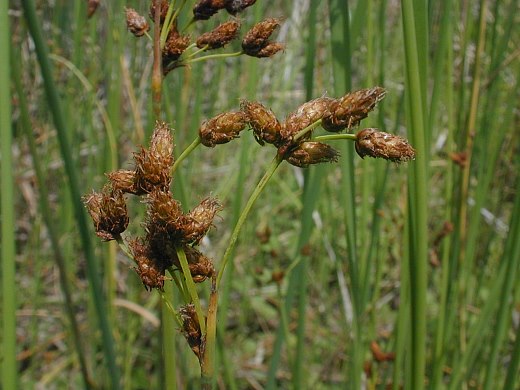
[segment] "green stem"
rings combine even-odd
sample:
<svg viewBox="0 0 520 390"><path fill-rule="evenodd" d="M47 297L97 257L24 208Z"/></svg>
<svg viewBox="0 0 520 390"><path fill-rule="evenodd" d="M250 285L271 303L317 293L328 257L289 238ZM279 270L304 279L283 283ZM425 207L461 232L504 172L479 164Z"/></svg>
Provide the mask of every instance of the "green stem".
<svg viewBox="0 0 520 390"><path fill-rule="evenodd" d="M202 334L206 334L206 324L204 320L204 316L198 295L195 284L191 275L187 260L186 255L182 247L177 247L176 250L185 279L186 285L192 301L194 305L197 316L199 320L200 327Z"/></svg>
<svg viewBox="0 0 520 390"><path fill-rule="evenodd" d="M356 134L335 134L333 135L328 135L318 136L314 138L313 137L313 141L325 141L338 140L342 140L346 139L349 140L354 141L358 140Z"/></svg>
<svg viewBox="0 0 520 390"><path fill-rule="evenodd" d="M282 161L281 157L277 155L273 160L261 180L260 180L245 206L235 226L230 239L230 242L224 254L221 266L217 276L216 285L218 287L222 278L223 274L232 252L237 242L240 231L250 212L252 207Z"/></svg>
<svg viewBox="0 0 520 390"><path fill-rule="evenodd" d="M171 170L171 174L173 175L177 168L184 159L194 150L198 147L201 142L201 141L200 137L197 137L181 154L175 161L173 165Z"/></svg>
<svg viewBox="0 0 520 390"><path fill-rule="evenodd" d="M210 59L212 59L227 58L240 56L241 55L245 53L243 51L239 51L237 52L231 53L227 53L213 54L196 58L192 60L184 61L183 60L183 65L185 65Z"/></svg>

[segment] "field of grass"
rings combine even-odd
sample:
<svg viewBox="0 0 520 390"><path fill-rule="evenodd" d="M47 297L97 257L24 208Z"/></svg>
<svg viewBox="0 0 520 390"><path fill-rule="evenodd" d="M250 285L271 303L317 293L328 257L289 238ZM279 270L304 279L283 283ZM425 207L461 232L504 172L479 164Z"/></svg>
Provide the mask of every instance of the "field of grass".
<svg viewBox="0 0 520 390"><path fill-rule="evenodd" d="M0 1L0 183L1 263L0 387L4 389L357 389L516 389L520 388L520 19L520 3L516 0L373 1L259 0L233 17L224 8L206 20L192 21L194 1L171 0L169 17L175 17L180 34L193 40L230 19L241 22L239 38L220 49L195 53L189 46L180 63L162 79L160 69L159 26L149 16L151 1L103 1L87 15L96 1ZM117 242L99 240L84 203L85 196L104 187L109 172L133 169L142 147L148 149L157 120L165 121L172 130L176 165L170 190L186 214L211 195L222 204L207 235L194 241L216 269L201 283L193 283L189 249L172 243L177 267L165 276L164 289L146 289L135 268L130 240L150 229L150 196L125 195L130 223ZM349 92L380 86L387 94L350 134L369 127L406 138L416 151L415 159L401 163L359 156L349 136L334 138L319 126L311 134L341 152L338 160L298 168L281 159L283 146L259 145L249 127L231 142L213 147L199 145L178 159L198 138L200 125L221 113L240 110L244 100L260 102L275 113L280 122L304 103L319 97L340 98ZM270 58L228 54L241 52L241 39L252 26L267 18L282 18L270 39L285 46ZM151 25L148 33L138 38L128 31L125 8L134 8Z"/></svg>

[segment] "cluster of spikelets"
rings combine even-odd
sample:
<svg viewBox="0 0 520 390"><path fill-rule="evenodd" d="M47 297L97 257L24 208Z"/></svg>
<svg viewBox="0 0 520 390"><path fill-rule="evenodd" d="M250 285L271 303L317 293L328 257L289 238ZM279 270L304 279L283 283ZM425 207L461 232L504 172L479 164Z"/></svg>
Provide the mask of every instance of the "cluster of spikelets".
<svg viewBox="0 0 520 390"><path fill-rule="evenodd" d="M385 89L378 87L364 89L349 93L338 99L323 97L304 103L286 117L285 121L280 122L272 111L258 102L242 101L240 111L222 113L202 124L199 130L199 136L203 145L210 147L228 142L238 137L240 133L247 125L251 128L258 143L262 145L270 144L277 148L279 156L291 164L300 167L326 162L336 162L339 155L334 148L322 142L312 141L313 129L319 125L328 132L337 133L351 129L359 124L385 95ZM363 129L356 134L356 151L361 158L367 156L386 159L395 162L404 162L415 158L415 151L404 138L373 129Z"/></svg>
<svg viewBox="0 0 520 390"><path fill-rule="evenodd" d="M165 123L157 122L148 149L142 148L134 154L135 168L131 170L120 170L106 174L110 182L99 192L93 192L84 197L84 202L92 218L97 235L104 241L117 240L122 243L121 235L127 228L129 220L125 196L129 194L141 196L147 207L146 219L144 225L145 237L130 239L129 245L136 267L135 269L147 289L157 288L162 289L164 284L166 270L172 268L180 269L181 265L177 253L177 248L182 248L186 256L191 276L195 282L201 282L215 274L212 261L195 248L211 227L214 217L222 207L216 199L209 197L202 200L199 205L187 213L183 213L180 203L174 199L169 189L172 178L171 173L173 162L173 139L170 129Z"/></svg>
<svg viewBox="0 0 520 390"><path fill-rule="evenodd" d="M191 37L180 32L177 24L177 18L175 17L167 24L168 33L162 49L162 61L163 73L166 74L173 69L188 63L194 54L203 51L213 50L222 48L239 37L240 29L240 22L235 18L222 24L210 31L202 34L193 41ZM243 36L241 45L243 54L260 58L271 57L285 47L280 42L273 42L269 39L280 23L280 19L270 18L256 24ZM256 2L256 0L201 0L196 3L192 10L193 14L192 21L208 20L212 16L221 10L225 10L230 14L234 16ZM149 24L146 18L133 9L126 9L127 27L130 32L138 37L145 35L150 28ZM168 1L162 0L160 6L160 18L161 28L163 28L170 10ZM155 7L153 1L149 13L150 18L154 20ZM190 52L196 47L197 52Z"/></svg>

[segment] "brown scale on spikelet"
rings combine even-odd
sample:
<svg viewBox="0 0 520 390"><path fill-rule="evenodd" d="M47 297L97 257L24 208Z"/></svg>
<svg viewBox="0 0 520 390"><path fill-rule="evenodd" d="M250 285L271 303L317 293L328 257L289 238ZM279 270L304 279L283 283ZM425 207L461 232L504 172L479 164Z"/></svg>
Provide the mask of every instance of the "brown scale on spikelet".
<svg viewBox="0 0 520 390"><path fill-rule="evenodd" d="M143 244L141 240L137 239L128 243L133 256L138 266L134 268L136 272L140 277L143 284L148 291L150 291L154 288L160 289L162 290L164 286L165 275L165 268L154 259L151 255L148 247Z"/></svg>
<svg viewBox="0 0 520 390"><path fill-rule="evenodd" d="M240 12L244 10L246 8L255 4L256 0L227 0L225 6L227 12L233 15L235 15Z"/></svg>
<svg viewBox="0 0 520 390"><path fill-rule="evenodd" d="M98 8L99 4L100 4L100 0L88 0L87 3L87 17L90 18L92 17Z"/></svg>
<svg viewBox="0 0 520 390"><path fill-rule="evenodd" d="M160 4L160 23L162 24L164 21L168 12L169 7L169 3L168 0L159 0ZM156 1L152 0L150 5L149 12L149 16L152 21L156 20L155 19L155 2Z"/></svg>
<svg viewBox="0 0 520 390"><path fill-rule="evenodd" d="M281 132L281 136L284 142L290 142L293 137L300 131L322 118L334 101L334 99L326 97L321 97L305 103L300 106L293 112L289 114L283 124ZM309 139L312 133L310 130L300 139Z"/></svg>
<svg viewBox="0 0 520 390"><path fill-rule="evenodd" d="M381 158L398 163L415 159L415 149L409 144L407 140L401 137L377 130L378 129L368 128L357 133L357 139L355 145L356 152L362 159L366 156L377 158Z"/></svg>
<svg viewBox="0 0 520 390"><path fill-rule="evenodd" d="M217 27L211 31L203 34L196 40L196 46L199 48L203 48L206 50L212 50L224 47L233 40L237 38L240 27L240 23L236 21L228 21L228 22L221 24Z"/></svg>
<svg viewBox="0 0 520 390"><path fill-rule="evenodd" d="M326 144L318 142L303 142L296 148L288 152L287 156L284 158L292 165L303 168L308 167L309 165L327 162L337 162L339 155L338 151Z"/></svg>
<svg viewBox="0 0 520 390"><path fill-rule="evenodd" d="M212 260L207 257L199 251L193 247L188 245L184 245L183 247L186 257L192 278L195 283L200 283L214 275L215 271ZM173 264L177 269L181 269L180 262L176 254L173 258Z"/></svg>
<svg viewBox="0 0 520 390"><path fill-rule="evenodd" d="M108 186L105 186L101 193L94 192L83 197L83 201L93 221L97 236L104 241L108 241L117 239L121 233L125 231L129 222L128 212L123 193Z"/></svg>
<svg viewBox="0 0 520 390"><path fill-rule="evenodd" d="M193 8L193 14L195 20L206 20L215 14L220 10L226 8L226 0L199 0Z"/></svg>
<svg viewBox="0 0 520 390"><path fill-rule="evenodd" d="M200 361L203 356L203 350L204 348L202 334L199 321L193 304L188 304L183 306L179 310L179 314L181 318L182 322L182 332L192 350Z"/></svg>
<svg viewBox="0 0 520 390"><path fill-rule="evenodd" d="M173 198L172 194L168 191L164 191L159 189L156 189L149 193L145 200L147 204L147 214L145 228L149 235L164 238L165 240L180 241L183 235L182 225L183 221L183 215L180 203Z"/></svg>
<svg viewBox="0 0 520 390"><path fill-rule="evenodd" d="M137 192L135 185L135 171L127 170L121 170L123 169L112 172L105 174L111 183L113 189L118 190L124 193L136 194Z"/></svg>
<svg viewBox="0 0 520 390"><path fill-rule="evenodd" d="M238 137L240 132L246 127L246 116L243 112L239 111L237 112L227 112L220 114L213 118L203 123L199 129L199 135L202 144L208 147L213 147L218 144L224 144Z"/></svg>
<svg viewBox="0 0 520 390"><path fill-rule="evenodd" d="M178 31L176 22L172 23L172 24L169 32L163 49L162 54L163 67L166 68L169 64L171 62L178 60L178 59L190 44L190 37L181 35Z"/></svg>
<svg viewBox="0 0 520 390"><path fill-rule="evenodd" d="M373 110L376 104L384 98L386 92L381 86L368 89L364 89L349 93L337 100L332 104L328 113L323 118L322 127L327 131L336 132L356 126L363 119L367 117L369 112Z"/></svg>
<svg viewBox="0 0 520 390"><path fill-rule="evenodd" d="M141 148L140 152L134 154L134 159L136 164L135 177L135 184L137 193L142 194L151 192L155 188L165 189L169 188L171 177L170 171L173 164L173 138L170 130L166 123L157 121L154 132L152 136L150 146L148 150Z"/></svg>
<svg viewBox="0 0 520 390"><path fill-rule="evenodd" d="M252 56L255 56L270 43L269 39L272 34L276 28L280 25L282 19L273 18L269 18L265 20L256 24L247 32L242 41L242 48L245 54Z"/></svg>
<svg viewBox="0 0 520 390"><path fill-rule="evenodd" d="M134 9L130 8L125 8L126 16L127 28L134 36L139 37L143 36L148 30L149 32L150 27L145 17L141 15Z"/></svg>
<svg viewBox="0 0 520 390"><path fill-rule="evenodd" d="M250 102L245 100L241 102L241 109L246 114L247 120L253 131L255 139L260 145L264 145L266 143L277 145L279 145L281 141L281 134L280 134L282 127L280 123L273 112L258 102Z"/></svg>

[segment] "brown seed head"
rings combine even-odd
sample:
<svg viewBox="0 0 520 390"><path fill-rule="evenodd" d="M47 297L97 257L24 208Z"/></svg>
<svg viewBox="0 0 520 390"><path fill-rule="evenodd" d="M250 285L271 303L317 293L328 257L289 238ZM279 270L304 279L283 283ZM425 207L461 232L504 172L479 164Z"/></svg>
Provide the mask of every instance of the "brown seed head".
<svg viewBox="0 0 520 390"><path fill-rule="evenodd" d="M135 171L125 170L119 170L105 174L111 183L113 189L118 190L124 193L129 193L134 194L138 193L135 187Z"/></svg>
<svg viewBox="0 0 520 390"><path fill-rule="evenodd" d="M155 187L165 190L169 187L171 180L171 176L170 171L173 164L173 138L170 130L166 123L158 121L151 139L149 150L142 148L140 152L134 154L134 159L136 164L135 179L136 190L138 194L150 193Z"/></svg>
<svg viewBox="0 0 520 390"><path fill-rule="evenodd" d="M195 5L193 9L194 20L207 20L221 9L224 9L226 6L226 0L199 0Z"/></svg>
<svg viewBox="0 0 520 390"><path fill-rule="evenodd" d="M271 42L257 51L256 52L246 53L247 54L254 57L261 58L268 58L273 56L280 51L284 50L285 46L284 44L277 42Z"/></svg>
<svg viewBox="0 0 520 390"><path fill-rule="evenodd" d="M145 17L138 14L136 10L131 8L125 8L126 14L127 28L134 36L139 37L143 36L148 30L149 32L150 27Z"/></svg>
<svg viewBox="0 0 520 390"><path fill-rule="evenodd" d="M349 93L337 100L332 104L328 113L323 118L322 126L326 131L337 132L358 125L360 121L368 116L368 113L374 109L375 105L385 97L386 92L381 86L368 89L364 89Z"/></svg>
<svg viewBox="0 0 520 390"><path fill-rule="evenodd" d="M246 116L243 112L239 111L237 112L227 112L220 114L213 118L203 123L199 129L199 136L203 145L209 147L213 147L218 144L224 144L238 137L240 132L246 127Z"/></svg>
<svg viewBox="0 0 520 390"><path fill-rule="evenodd" d="M216 213L222 210L222 206L218 200L214 198L209 197L202 200L199 205L183 217L182 228L183 234L182 241L188 243L193 243L197 244L207 233L213 224L213 221Z"/></svg>
<svg viewBox="0 0 520 390"><path fill-rule="evenodd" d="M257 1L255 0L227 0L226 3L225 7L228 13L235 15L240 12L244 10L246 8L252 5Z"/></svg>
<svg viewBox="0 0 520 390"><path fill-rule="evenodd" d="M308 165L326 162L337 162L339 155L338 151L326 144L318 142L304 142L295 149L289 152L285 159L291 164L303 168L308 167Z"/></svg>
<svg viewBox="0 0 520 390"><path fill-rule="evenodd" d="M149 193L145 200L147 207L147 215L145 227L147 231L153 231L159 228L165 228L168 232L173 233L181 228L177 228L183 215L180 203L174 199L172 195L169 191L164 191L159 189L155 189Z"/></svg>
<svg viewBox="0 0 520 390"><path fill-rule="evenodd" d="M198 250L190 246L185 246L184 249L192 278L195 283L200 283L207 279L212 277L215 272L212 261Z"/></svg>
<svg viewBox="0 0 520 390"><path fill-rule="evenodd" d="M334 101L334 99L326 97L321 97L305 103L300 106L293 112L288 115L283 125L281 132L282 138L287 142L291 140L293 136L297 134L300 131L322 118L323 116L328 110L330 106ZM312 132L308 132L302 139L309 139Z"/></svg>
<svg viewBox="0 0 520 390"><path fill-rule="evenodd" d="M269 42L269 38L277 27L280 25L281 20L276 18L269 18L265 20L256 24L247 32L242 41L242 47L245 53L253 56L266 46L267 46Z"/></svg>
<svg viewBox="0 0 520 390"><path fill-rule="evenodd" d="M83 201L93 221L97 236L104 241L108 241L117 239L121 233L125 231L128 225L129 221L128 213L124 197L122 191L114 190L107 186L104 187L101 193L92 192L92 193L83 197Z"/></svg>
<svg viewBox="0 0 520 390"><path fill-rule="evenodd" d="M240 25L237 21L229 21L220 25L213 30L209 32L203 34L197 39L196 44L198 48L205 48L205 50L211 50L221 48L228 44L238 36Z"/></svg>
<svg viewBox="0 0 520 390"><path fill-rule="evenodd" d="M165 278L164 273L165 269L154 260L150 255L148 247L143 244L141 240L136 239L136 240L130 242L129 245L137 265L134 269L141 279L142 282L146 289L150 291L154 288L162 290L164 286L164 282Z"/></svg>
<svg viewBox="0 0 520 390"><path fill-rule="evenodd" d="M169 7L169 3L168 0L159 0L160 2L160 13L161 11L160 18L161 25L164 21L167 15ZM152 21L156 20L155 19L155 1L153 0L150 3L149 16Z"/></svg>
<svg viewBox="0 0 520 390"><path fill-rule="evenodd" d="M176 61L190 44L190 37L186 35L184 36L180 35L177 29L176 23L173 23L168 34L162 54L163 66L165 69L170 62Z"/></svg>
<svg viewBox="0 0 520 390"><path fill-rule="evenodd" d="M241 103L241 109L246 115L247 121L253 130L255 138L260 145L264 145L264 143L268 143L278 145L281 139L280 131L282 127L280 123L273 112L258 102L251 102L243 100Z"/></svg>
<svg viewBox="0 0 520 390"><path fill-rule="evenodd" d="M93 16L97 9L100 3L100 0L88 0L87 5L87 17L90 18Z"/></svg>
<svg viewBox="0 0 520 390"><path fill-rule="evenodd" d="M357 139L355 145L356 152L362 159L366 156L377 158L381 158L398 163L415 159L415 149L409 144L407 140L401 137L377 130L378 129L368 128L357 133Z"/></svg>
<svg viewBox="0 0 520 390"><path fill-rule="evenodd" d="M202 357L201 351L203 342L202 337L199 320L196 313L195 308L193 304L187 304L189 305L182 306L179 310L179 314L181 318L182 322L182 332L186 339L192 350L199 359L199 361Z"/></svg>

